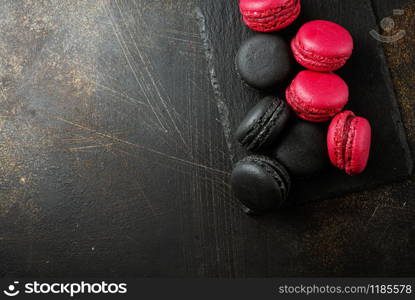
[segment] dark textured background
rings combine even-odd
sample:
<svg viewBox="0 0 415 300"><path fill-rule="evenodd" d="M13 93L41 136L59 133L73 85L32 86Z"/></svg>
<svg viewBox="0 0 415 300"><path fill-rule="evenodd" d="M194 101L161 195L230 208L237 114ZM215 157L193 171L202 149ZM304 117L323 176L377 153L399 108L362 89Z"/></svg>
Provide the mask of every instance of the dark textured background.
<svg viewBox="0 0 415 300"><path fill-rule="evenodd" d="M214 47L221 36L220 29L213 38L209 32L234 11L236 0L217 13L224 18L209 17L220 5L216 0L92 1L7 1L0 3L0 173L0 276L164 276L184 277L321 276L415 276L415 212L413 179L334 199L311 203L263 218L251 219L242 213L230 190L228 179L232 163L242 154L230 140L234 124L252 103L241 100L241 104L230 109L227 94L228 75L217 71L229 64L228 53L217 55L231 40L224 41L222 47ZM392 15L392 9L405 8L405 16L395 16L396 30L405 29L408 34L396 43L383 44L411 150L415 147L415 122L414 109L415 89L414 26L415 2L406 0L324 0L319 4L328 17L343 17L363 38L383 17ZM382 45L377 43L375 59L382 61ZM238 19L229 19L228 26L241 26ZM387 83L388 71L381 76ZM392 92L392 87L382 86Z"/></svg>

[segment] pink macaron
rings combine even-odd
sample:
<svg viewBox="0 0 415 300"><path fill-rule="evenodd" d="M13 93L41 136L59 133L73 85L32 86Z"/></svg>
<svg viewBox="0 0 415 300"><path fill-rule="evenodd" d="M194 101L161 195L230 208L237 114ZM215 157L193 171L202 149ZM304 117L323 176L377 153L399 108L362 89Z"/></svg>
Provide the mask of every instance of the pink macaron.
<svg viewBox="0 0 415 300"><path fill-rule="evenodd" d="M345 111L338 114L332 121L329 127L327 139L327 146L330 159L334 166L344 171L349 175L356 175L363 172L366 168L369 156L371 143L371 127L369 122L364 118L355 116L353 112L349 111Z"/></svg>
<svg viewBox="0 0 415 300"><path fill-rule="evenodd" d="M334 71L340 69L345 64L352 54L353 48L353 39L349 32L343 27L333 22L321 20L317 20L306 23L302 26L292 41L291 46L295 58L301 65L310 70L324 72Z"/></svg>
<svg viewBox="0 0 415 300"><path fill-rule="evenodd" d="M338 113L343 110L348 101L349 95L349 88L342 78L333 73L323 73L305 70L300 72L294 79L287 89L286 92L286 99L288 103L298 116L305 120L313 122L323 122L329 120Z"/></svg>
<svg viewBox="0 0 415 300"><path fill-rule="evenodd" d="M286 27L292 23L299 15L301 8L300 0L240 0L239 5L241 14L242 14L244 23L253 30L263 32L267 32L276 31Z"/></svg>

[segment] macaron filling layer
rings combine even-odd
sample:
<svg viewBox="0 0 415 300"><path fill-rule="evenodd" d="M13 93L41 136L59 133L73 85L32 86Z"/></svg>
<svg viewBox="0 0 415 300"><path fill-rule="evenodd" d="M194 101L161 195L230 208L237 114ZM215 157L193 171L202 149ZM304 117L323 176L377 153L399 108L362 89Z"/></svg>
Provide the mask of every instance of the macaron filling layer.
<svg viewBox="0 0 415 300"><path fill-rule="evenodd" d="M298 16L300 12L301 8L300 0L288 0L282 5L274 8L270 8L262 10L250 10L241 8L240 10L243 17L244 22L250 27L255 30L260 31L270 31L277 30L283 28L287 26L295 20Z"/></svg>
<svg viewBox="0 0 415 300"><path fill-rule="evenodd" d="M331 108L324 109L312 107L312 106L307 104L298 97L294 91L293 86L294 85L290 85L286 91L286 99L288 103L297 114L302 118L309 121L320 122L326 121L330 119L334 115L342 110L342 108Z"/></svg>
<svg viewBox="0 0 415 300"><path fill-rule="evenodd" d="M340 169L345 169L346 161L346 154L350 149L351 145L350 138L351 138L350 134L350 130L352 122L356 116L351 112L344 115L344 117L338 119L336 126L334 138L335 138L335 162L336 166ZM348 159L351 159L350 155Z"/></svg>
<svg viewBox="0 0 415 300"><path fill-rule="evenodd" d="M321 71L328 71L338 69L342 67L347 61L350 57L350 55L345 56L331 57L319 55L313 52L306 49L296 37L291 41L291 47L294 55L297 61L306 66Z"/></svg>
<svg viewBox="0 0 415 300"><path fill-rule="evenodd" d="M352 164L354 157L354 153L355 145L354 145L356 133L356 125L358 121L358 118L354 117L353 116L351 121L347 120L345 127L348 126L347 131L347 135L346 144L344 147L344 155L345 163L344 168L347 174L351 175L355 175L355 171L352 165Z"/></svg>

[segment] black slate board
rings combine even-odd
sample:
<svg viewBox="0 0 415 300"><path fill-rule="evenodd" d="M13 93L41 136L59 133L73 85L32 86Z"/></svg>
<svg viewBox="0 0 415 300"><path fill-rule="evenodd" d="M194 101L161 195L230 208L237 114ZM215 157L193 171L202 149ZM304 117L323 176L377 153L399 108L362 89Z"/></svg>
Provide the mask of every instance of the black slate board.
<svg viewBox="0 0 415 300"><path fill-rule="evenodd" d="M325 19L341 24L349 30L354 38L355 48L352 58L345 67L337 72L348 83L350 90L350 100L347 108L368 119L372 123L373 135L372 150L367 169L363 174L352 178L333 168L324 174L316 175L309 180L296 180L291 197L293 202L305 202L337 196L345 193L369 189L379 185L407 178L412 171L412 162L394 93L381 44L369 35L370 30L378 28L373 14L367 14L371 9L371 1L345 1L337 0L329 1L309 0L303 2L302 12L299 19L290 27L278 33L290 39L302 24L313 19ZM243 26L236 1L217 1L209 4L201 4L211 45L214 49L211 58L215 67L223 96L230 112L230 129L234 130L247 111L264 93L248 87L240 81L234 69L233 59L241 42L256 33ZM246 155L232 137L228 136L238 159ZM285 87L278 87L274 93L283 94Z"/></svg>

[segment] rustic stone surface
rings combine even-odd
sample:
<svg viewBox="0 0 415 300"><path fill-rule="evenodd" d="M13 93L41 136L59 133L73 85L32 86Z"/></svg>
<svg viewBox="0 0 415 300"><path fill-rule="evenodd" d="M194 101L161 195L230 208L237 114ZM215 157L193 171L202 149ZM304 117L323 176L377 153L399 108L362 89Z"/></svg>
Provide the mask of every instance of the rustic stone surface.
<svg viewBox="0 0 415 300"><path fill-rule="evenodd" d="M415 228L414 177L404 182L321 202L315 202L262 218L247 218L233 199L228 180L232 160L239 152L225 139L232 135L226 124L240 122L239 116L225 109L222 77L230 74L215 74L206 56L222 50L208 46L198 3L201 7L208 0L101 1L7 0L0 4L0 102L0 276L178 276L182 277L323 276L384 276L415 275ZM407 29L407 36L395 44L385 45L404 124L413 150L415 145L414 104L414 1L406 1L405 15L395 17L397 29ZM247 111L258 96L255 90L244 94L240 92L234 95L242 100L235 105L238 112ZM319 12L339 17L344 11L318 0ZM342 1L358 6L368 19L374 17L369 1ZM235 56L229 52L219 63L225 64ZM227 26L241 26L240 20L227 20ZM383 7L387 1L379 0L377 9ZM387 0L388 10L395 7ZM212 7L222 2L214 0Z"/></svg>

